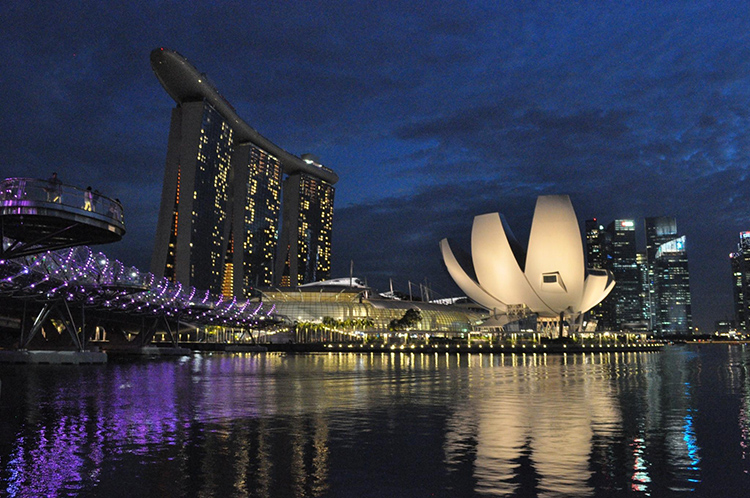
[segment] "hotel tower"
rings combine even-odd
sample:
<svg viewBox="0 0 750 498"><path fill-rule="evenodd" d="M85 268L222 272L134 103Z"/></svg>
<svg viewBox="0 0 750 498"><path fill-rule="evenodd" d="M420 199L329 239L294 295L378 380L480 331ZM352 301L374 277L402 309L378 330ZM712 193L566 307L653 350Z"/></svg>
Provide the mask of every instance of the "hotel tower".
<svg viewBox="0 0 750 498"><path fill-rule="evenodd" d="M254 287L278 286L291 287L328 278L331 265L331 241L334 189L338 177L332 170L321 165L313 155L294 156L267 140L240 118L234 109L201 72L177 52L161 48L150 53L152 67L161 84L177 104L172 113L162 194L151 271L154 275L200 289L226 295L247 296Z"/></svg>

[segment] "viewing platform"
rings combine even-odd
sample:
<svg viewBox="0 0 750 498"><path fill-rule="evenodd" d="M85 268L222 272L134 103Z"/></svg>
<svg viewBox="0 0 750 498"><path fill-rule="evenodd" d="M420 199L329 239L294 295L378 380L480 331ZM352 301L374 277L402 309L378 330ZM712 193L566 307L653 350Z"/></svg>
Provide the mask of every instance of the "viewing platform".
<svg viewBox="0 0 750 498"><path fill-rule="evenodd" d="M122 204L118 200L112 199L94 191L63 184L55 179L46 180L25 178L7 178L0 185L0 237L12 240L3 244L0 250L0 257L7 259L77 246L109 243L119 241L125 233Z"/></svg>

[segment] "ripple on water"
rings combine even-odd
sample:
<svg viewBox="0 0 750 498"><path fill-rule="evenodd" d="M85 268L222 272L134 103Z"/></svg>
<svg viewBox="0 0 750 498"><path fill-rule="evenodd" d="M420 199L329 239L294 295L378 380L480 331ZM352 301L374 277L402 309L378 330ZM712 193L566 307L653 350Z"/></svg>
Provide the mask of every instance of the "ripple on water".
<svg viewBox="0 0 750 498"><path fill-rule="evenodd" d="M0 369L3 386L0 402L0 481L10 496L119 496L123 482L134 482L133 495L188 496L370 496L379 492L405 496L605 496L628 493L658 496L680 493L711 497L707 490L731 491L733 485L747 482L747 465L742 459L748 447L750 383L746 374L749 363L745 350L673 350L658 354L517 355L372 354L354 355L230 355L196 356L186 361L111 365L86 375L63 369L38 370L23 376Z"/></svg>

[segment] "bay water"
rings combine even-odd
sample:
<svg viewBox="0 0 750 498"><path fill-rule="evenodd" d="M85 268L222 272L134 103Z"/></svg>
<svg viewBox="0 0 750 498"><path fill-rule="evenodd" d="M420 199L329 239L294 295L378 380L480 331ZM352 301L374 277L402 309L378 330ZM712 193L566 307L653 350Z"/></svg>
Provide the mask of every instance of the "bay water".
<svg viewBox="0 0 750 498"><path fill-rule="evenodd" d="M569 354L565 355L350 353L291 355L277 353L199 354L179 359L130 361L88 366L0 365L0 496L167 497L285 497L655 496L734 497L750 496L750 347L742 345L667 346L662 352Z"/></svg>

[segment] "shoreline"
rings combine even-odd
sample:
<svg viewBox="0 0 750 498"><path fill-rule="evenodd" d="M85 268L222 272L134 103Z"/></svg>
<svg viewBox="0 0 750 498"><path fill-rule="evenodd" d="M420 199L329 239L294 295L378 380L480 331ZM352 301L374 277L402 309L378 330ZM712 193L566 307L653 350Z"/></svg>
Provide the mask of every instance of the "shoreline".
<svg viewBox="0 0 750 498"><path fill-rule="evenodd" d="M478 344L394 345L347 343L222 344L216 343L180 343L178 348L173 347L152 345L148 347L128 349L120 348L81 352L63 351L24 351L0 350L0 363L11 364L105 364L110 359L139 358L143 359L172 358L188 356L195 353L219 353L223 354L246 353L274 353L297 354L339 353L369 354L373 353L410 354L573 354L600 353L659 352L669 345L746 345L749 341L682 341L670 343L595 344L511 344L496 345Z"/></svg>
<svg viewBox="0 0 750 498"><path fill-rule="evenodd" d="M494 354L498 353L521 354L564 354L614 352L643 352L660 351L664 348L665 344L644 344L612 345L602 344L578 345L574 344L500 345L402 345L396 346L336 343L318 344L265 344L269 352L302 353L324 353L328 352L345 353L459 353L481 354L485 353Z"/></svg>

